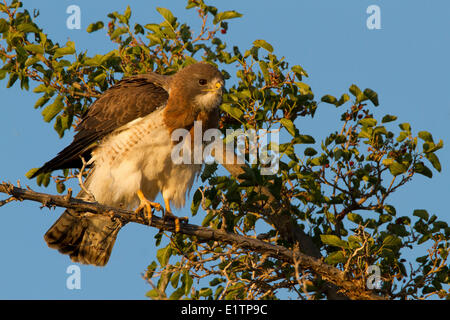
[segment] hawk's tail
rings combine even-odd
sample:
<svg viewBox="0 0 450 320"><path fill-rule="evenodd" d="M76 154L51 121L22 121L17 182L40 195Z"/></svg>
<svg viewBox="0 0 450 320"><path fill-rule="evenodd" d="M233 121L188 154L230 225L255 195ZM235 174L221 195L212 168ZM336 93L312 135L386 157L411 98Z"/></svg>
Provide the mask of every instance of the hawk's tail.
<svg viewBox="0 0 450 320"><path fill-rule="evenodd" d="M66 210L45 234L44 238L50 248L56 249L61 253L70 255L72 261L86 264L90 264L98 266L104 266L108 261L118 233L123 224L120 221L106 216L87 213L75 213L71 210Z"/></svg>

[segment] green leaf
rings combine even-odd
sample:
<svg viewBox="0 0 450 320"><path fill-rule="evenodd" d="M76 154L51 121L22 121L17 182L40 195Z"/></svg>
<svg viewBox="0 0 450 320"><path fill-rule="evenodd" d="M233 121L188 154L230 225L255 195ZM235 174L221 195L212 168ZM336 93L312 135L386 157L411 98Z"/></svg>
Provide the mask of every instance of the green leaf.
<svg viewBox="0 0 450 320"><path fill-rule="evenodd" d="M393 216L397 215L396 214L396 210L395 207L394 207L390 205L385 205L384 208L385 211L389 214Z"/></svg>
<svg viewBox="0 0 450 320"><path fill-rule="evenodd" d="M356 249L361 247L361 241L358 237L354 236L349 236L348 239L348 241L350 249Z"/></svg>
<svg viewBox="0 0 450 320"><path fill-rule="evenodd" d="M388 235L384 238L383 242L383 246L397 248L395 247L400 247L402 246L402 242L401 239L394 235Z"/></svg>
<svg viewBox="0 0 450 320"><path fill-rule="evenodd" d="M51 105L47 106L42 112L43 118L44 116L44 121L49 122L63 109L64 105L62 101L63 100L63 96L59 95L54 101Z"/></svg>
<svg viewBox="0 0 450 320"><path fill-rule="evenodd" d="M373 118L366 118L359 120L359 123L363 125L364 126L371 127L376 126L377 122L377 120Z"/></svg>
<svg viewBox="0 0 450 320"><path fill-rule="evenodd" d="M426 166L425 166L423 162L417 162L414 166L414 171L425 176L429 178L432 178L432 171Z"/></svg>
<svg viewBox="0 0 450 320"><path fill-rule="evenodd" d="M32 24L27 23L23 23L17 26L17 30L26 33L32 32L35 33L39 33L39 30Z"/></svg>
<svg viewBox="0 0 450 320"><path fill-rule="evenodd" d="M233 117L238 120L242 117L243 113L238 107L233 107L229 104L223 104L220 106L220 110L221 109L229 114Z"/></svg>
<svg viewBox="0 0 450 320"><path fill-rule="evenodd" d="M429 132L425 131L420 131L418 134L419 138L420 138L426 142L432 142L433 144L433 139L431 134Z"/></svg>
<svg viewBox="0 0 450 320"><path fill-rule="evenodd" d="M33 53L43 54L44 52L44 48L40 45L34 44L30 44L25 46L24 45L24 49Z"/></svg>
<svg viewBox="0 0 450 320"><path fill-rule="evenodd" d="M439 140L438 144L434 144L433 142L425 142L423 145L423 151L426 153L431 153L436 151L442 148L443 146L443 141L441 140Z"/></svg>
<svg viewBox="0 0 450 320"><path fill-rule="evenodd" d="M420 245L421 244L425 242L431 238L431 234L426 234L420 238L417 243L418 244Z"/></svg>
<svg viewBox="0 0 450 320"><path fill-rule="evenodd" d="M408 133L404 131L400 132L400 133L396 140L399 142L401 142L405 140L408 136Z"/></svg>
<svg viewBox="0 0 450 320"><path fill-rule="evenodd" d="M415 211L414 209L413 215L418 217L426 221L429 219L429 214L426 210L422 209L416 209Z"/></svg>
<svg viewBox="0 0 450 320"><path fill-rule="evenodd" d="M104 23L102 21L98 21L94 23L93 23L88 26L86 31L89 33L91 33L101 29L104 27Z"/></svg>
<svg viewBox="0 0 450 320"><path fill-rule="evenodd" d="M346 94L341 95L340 99L339 100L335 105L337 106L335 107L338 107L342 105L346 102L350 100L350 99L349 95L345 93Z"/></svg>
<svg viewBox="0 0 450 320"><path fill-rule="evenodd" d="M147 24L143 27L155 33L160 34L161 34L161 27L157 24Z"/></svg>
<svg viewBox="0 0 450 320"><path fill-rule="evenodd" d="M151 290L146 293L146 296L150 298L155 299L159 298L159 294L157 289L156 288Z"/></svg>
<svg viewBox="0 0 450 320"><path fill-rule="evenodd" d="M66 47L59 48L55 50L54 58L57 58L66 55L74 54L75 52L75 46L74 42L70 41L68 41L66 45Z"/></svg>
<svg viewBox="0 0 450 320"><path fill-rule="evenodd" d="M327 103L336 105L338 101L334 96L328 94L326 95L321 98L321 101Z"/></svg>
<svg viewBox="0 0 450 320"><path fill-rule="evenodd" d="M398 118L397 117L393 115L385 115L382 119L382 123L386 123L394 121Z"/></svg>
<svg viewBox="0 0 450 320"><path fill-rule="evenodd" d="M131 15L131 9L129 5L127 5L127 7L124 13L125 18L128 20L130 19Z"/></svg>
<svg viewBox="0 0 450 320"><path fill-rule="evenodd" d="M407 171L407 167L406 166L395 161L393 163L389 165L389 169L392 175L395 176L399 175Z"/></svg>
<svg viewBox="0 0 450 320"><path fill-rule="evenodd" d="M174 26L176 19L170 10L165 8L159 7L155 9L163 16L163 18L172 26Z"/></svg>
<svg viewBox="0 0 450 320"><path fill-rule="evenodd" d="M224 288L222 285L217 287L215 292L214 295L214 299L217 300L219 296L220 296L224 289Z"/></svg>
<svg viewBox="0 0 450 320"><path fill-rule="evenodd" d="M358 137L369 139L372 137L373 130L372 127L367 126L363 126L361 130L358 134Z"/></svg>
<svg viewBox="0 0 450 320"><path fill-rule="evenodd" d="M157 258L160 263L161 266L166 266L172 253L172 250L170 246L167 246L167 247L159 249L157 252Z"/></svg>
<svg viewBox="0 0 450 320"><path fill-rule="evenodd" d="M394 163L394 160L391 158L385 158L387 159L383 159L382 164L387 167Z"/></svg>
<svg viewBox="0 0 450 320"><path fill-rule="evenodd" d="M203 288L199 290L199 296L206 297L210 296L214 292L212 292L211 288Z"/></svg>
<svg viewBox="0 0 450 320"><path fill-rule="evenodd" d="M35 88L33 90L34 93L47 92L47 86L45 84L41 84L39 85Z"/></svg>
<svg viewBox="0 0 450 320"><path fill-rule="evenodd" d="M307 156L313 156L317 154L317 151L314 149L310 147L309 147L304 150L304 154Z"/></svg>
<svg viewBox="0 0 450 320"><path fill-rule="evenodd" d="M106 75L105 73L101 73L97 75L97 77L96 75L92 81L97 83L101 83L106 79Z"/></svg>
<svg viewBox="0 0 450 320"><path fill-rule="evenodd" d="M260 39L259 40L255 40L253 43L254 46L257 47L263 48L271 53L273 52L273 46L264 40Z"/></svg>
<svg viewBox="0 0 450 320"><path fill-rule="evenodd" d="M430 162L433 166L438 172L441 172L441 165L438 157L433 153L426 153L425 156Z"/></svg>
<svg viewBox="0 0 450 320"><path fill-rule="evenodd" d="M172 274L170 282L173 288L177 288L180 276L180 271L177 271Z"/></svg>
<svg viewBox="0 0 450 320"><path fill-rule="evenodd" d="M189 273L189 272L190 271L186 270L183 275L182 277L182 281L184 284L184 294L187 296L189 293L193 283L193 279Z"/></svg>
<svg viewBox="0 0 450 320"><path fill-rule="evenodd" d="M302 80L302 76L304 76L308 77L308 73L299 65L294 65L291 69L296 75L299 80Z"/></svg>
<svg viewBox="0 0 450 320"><path fill-rule="evenodd" d="M368 88L366 88L363 93L375 106L378 106L379 104L378 98L378 94L374 91Z"/></svg>
<svg viewBox="0 0 450 320"><path fill-rule="evenodd" d="M363 221L362 217L358 214L354 213L348 213L347 216L348 219L353 222L357 224L361 224Z"/></svg>
<svg viewBox="0 0 450 320"><path fill-rule="evenodd" d="M30 56L25 62L25 67L27 67L36 63L40 61L40 58L35 56Z"/></svg>
<svg viewBox="0 0 450 320"><path fill-rule="evenodd" d="M295 82L295 83L299 89L300 94L303 95L309 95L309 93L312 97L312 94L311 87L308 85L304 83L300 82Z"/></svg>
<svg viewBox="0 0 450 320"><path fill-rule="evenodd" d="M37 176L36 182L38 186L44 185L42 186L47 187L49 185L50 181L50 177L51 173L42 173Z"/></svg>
<svg viewBox="0 0 450 320"><path fill-rule="evenodd" d="M312 136L308 135L297 135L292 141L292 143L297 144L313 144L315 143L315 139Z"/></svg>
<svg viewBox="0 0 450 320"><path fill-rule="evenodd" d="M64 183L59 182L56 184L56 188L57 192L61 194L62 193L65 191L65 187Z"/></svg>
<svg viewBox="0 0 450 320"><path fill-rule="evenodd" d="M329 254L327 258L325 258L325 261L326 263L331 265L335 265L339 263L343 263L347 261L347 259L342 251L337 251Z"/></svg>
<svg viewBox="0 0 450 320"><path fill-rule="evenodd" d="M202 198L202 194L200 190L198 188L194 194L193 199L193 201L191 207L191 213L194 217L198 211L199 208L201 203Z"/></svg>
<svg viewBox="0 0 450 320"><path fill-rule="evenodd" d="M58 133L61 139L63 137L65 130L69 129L72 123L73 119L73 115L63 114L57 116L54 127L55 129Z"/></svg>
<svg viewBox="0 0 450 320"><path fill-rule="evenodd" d="M260 60L259 63L260 68L264 78L266 82L269 82L270 80L268 69L267 63L264 61Z"/></svg>
<svg viewBox="0 0 450 320"><path fill-rule="evenodd" d="M127 32L129 30L125 27L120 27L116 29L115 29L113 33L111 35L111 39L113 40L117 38L121 35Z"/></svg>
<svg viewBox="0 0 450 320"><path fill-rule="evenodd" d="M365 100L366 99L365 95L361 91L358 86L357 86L354 84L352 84L349 89L349 92L356 97L356 103L359 103Z"/></svg>
<svg viewBox="0 0 450 320"><path fill-rule="evenodd" d="M45 95L41 97L36 101L36 102L34 106L35 109L41 107L47 103L50 99L51 98L46 95Z"/></svg>
<svg viewBox="0 0 450 320"><path fill-rule="evenodd" d="M9 30L9 24L6 20L2 18L1 20L0 18L0 33L3 33Z"/></svg>
<svg viewBox="0 0 450 320"><path fill-rule="evenodd" d="M409 123L401 123L403 124L399 124L400 129L401 129L408 132L409 134L411 131L411 127Z"/></svg>
<svg viewBox="0 0 450 320"><path fill-rule="evenodd" d="M221 12L216 14L213 21L213 24L217 24L222 21L224 20L241 17L243 15L233 10L231 11L227 11Z"/></svg>
<svg viewBox="0 0 450 320"><path fill-rule="evenodd" d="M337 247L344 248L348 248L348 243L335 235L320 235L321 241L325 244Z"/></svg>
<svg viewBox="0 0 450 320"><path fill-rule="evenodd" d="M381 249L381 251L380 256L384 258L390 259L391 260L395 258L395 254L394 251L388 248L385 247Z"/></svg>
<svg viewBox="0 0 450 320"><path fill-rule="evenodd" d="M170 295L169 300L179 300L184 294L184 288L181 288L181 287L176 290Z"/></svg>
<svg viewBox="0 0 450 320"><path fill-rule="evenodd" d="M14 72L15 73L10 73L10 76L6 87L8 88L12 87L17 80L19 76L18 77L18 73Z"/></svg>
<svg viewBox="0 0 450 320"><path fill-rule="evenodd" d="M148 278L152 278L155 271L157 267L157 263L155 261L151 261L153 262L148 266L146 271L146 275Z"/></svg>
<svg viewBox="0 0 450 320"><path fill-rule="evenodd" d="M294 138L296 136L296 132L295 127L293 123L290 119L283 118L279 121Z"/></svg>
<svg viewBox="0 0 450 320"><path fill-rule="evenodd" d="M30 177L33 176L34 173L40 169L38 168L33 168L29 170L25 175L28 179L32 178Z"/></svg>

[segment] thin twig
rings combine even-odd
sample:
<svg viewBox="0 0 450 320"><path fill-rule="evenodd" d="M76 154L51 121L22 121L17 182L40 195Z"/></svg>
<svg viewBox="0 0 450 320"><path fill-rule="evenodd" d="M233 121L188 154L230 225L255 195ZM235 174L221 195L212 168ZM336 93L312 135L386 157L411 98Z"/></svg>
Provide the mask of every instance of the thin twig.
<svg viewBox="0 0 450 320"><path fill-rule="evenodd" d="M81 188L86 194L91 202L96 202L94 195L85 187L84 183L82 178L87 164L85 160L81 155L80 158L82 162L82 166L77 176L78 181Z"/></svg>

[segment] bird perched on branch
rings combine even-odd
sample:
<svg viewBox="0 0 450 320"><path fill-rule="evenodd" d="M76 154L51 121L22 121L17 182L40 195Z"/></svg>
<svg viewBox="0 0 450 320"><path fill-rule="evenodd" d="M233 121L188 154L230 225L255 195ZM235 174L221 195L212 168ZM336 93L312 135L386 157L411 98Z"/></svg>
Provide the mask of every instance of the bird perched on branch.
<svg viewBox="0 0 450 320"><path fill-rule="evenodd" d="M171 158L171 152L175 142L171 138L172 131L180 128L193 131L195 121L201 121L203 130L217 127L224 83L223 76L216 67L206 63L197 63L188 66L171 76L167 76L151 73L133 76L120 81L103 93L90 107L77 126L73 142L59 153L56 157L43 165L32 177L58 169L73 168L80 168L84 158L91 169L84 183L84 188L77 197L88 199L92 195L98 203L115 207L144 209L150 219L151 207L161 211L161 205L150 202L161 192L165 204L164 217L175 220L179 224L179 219L172 214L170 204L179 207L184 205L187 191L191 188L194 180L201 168L201 164L175 164ZM44 237L49 247L57 249L64 254L68 254L74 262L104 266L108 261L118 233L122 225L117 219L87 212L80 213L67 209L47 232Z"/></svg>

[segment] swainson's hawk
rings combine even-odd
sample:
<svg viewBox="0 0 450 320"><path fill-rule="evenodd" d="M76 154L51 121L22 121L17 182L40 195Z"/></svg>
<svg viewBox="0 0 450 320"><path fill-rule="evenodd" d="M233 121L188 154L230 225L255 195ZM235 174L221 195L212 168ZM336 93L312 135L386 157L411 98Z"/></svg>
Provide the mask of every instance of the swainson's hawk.
<svg viewBox="0 0 450 320"><path fill-rule="evenodd" d="M33 176L58 169L81 167L81 156L93 167L85 183L86 187L99 203L110 206L134 208L146 198L152 200L161 192L165 203L165 216L171 215L170 202L176 207L184 206L186 193L191 187L195 177L201 168L200 164L174 164L171 158L171 151L174 143L171 139L171 134L175 129L182 128L193 131L194 121L202 121L203 130L217 127L224 83L223 75L215 67L206 63L196 63L185 68L172 76L165 76L153 73L138 75L121 80L102 94L91 106L77 127L73 142L36 172ZM121 226L120 222L109 217L86 212L81 214L67 209L47 232L44 237L49 247L57 249L62 253L70 255L71 261L102 266L107 263L117 235ZM87 199L87 194L81 190L79 197Z"/></svg>

